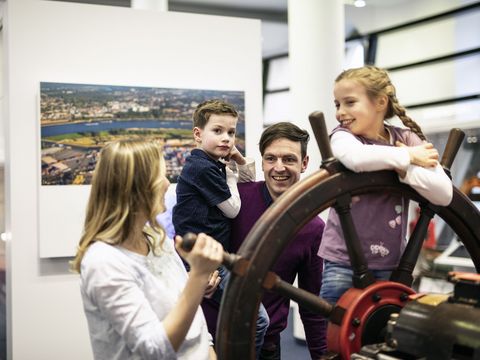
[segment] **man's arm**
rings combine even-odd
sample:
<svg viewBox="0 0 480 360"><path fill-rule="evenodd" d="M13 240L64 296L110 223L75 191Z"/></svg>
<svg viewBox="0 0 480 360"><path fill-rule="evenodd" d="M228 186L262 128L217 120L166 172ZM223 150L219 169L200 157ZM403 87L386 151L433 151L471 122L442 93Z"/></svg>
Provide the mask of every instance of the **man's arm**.
<svg viewBox="0 0 480 360"><path fill-rule="evenodd" d="M238 176L238 182L241 183L250 182L254 182L256 179L255 161L251 158L245 157L245 161L246 161L244 165L237 164Z"/></svg>

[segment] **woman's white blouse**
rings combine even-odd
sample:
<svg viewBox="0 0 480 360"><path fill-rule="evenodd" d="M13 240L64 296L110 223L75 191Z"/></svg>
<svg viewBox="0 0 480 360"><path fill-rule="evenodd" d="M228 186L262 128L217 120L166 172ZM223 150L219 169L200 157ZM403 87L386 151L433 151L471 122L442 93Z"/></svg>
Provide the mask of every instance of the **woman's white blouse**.
<svg viewBox="0 0 480 360"><path fill-rule="evenodd" d="M163 250L158 257L151 254L144 256L129 251L119 246L113 246L100 241L93 243L86 252L81 264L81 293L95 359L113 360L118 359L188 359L197 360L208 359L211 340L201 308L197 312L185 340L176 354L167 336L162 322L176 302L185 285L188 276L182 262L174 248L173 241L167 238L163 245Z"/></svg>

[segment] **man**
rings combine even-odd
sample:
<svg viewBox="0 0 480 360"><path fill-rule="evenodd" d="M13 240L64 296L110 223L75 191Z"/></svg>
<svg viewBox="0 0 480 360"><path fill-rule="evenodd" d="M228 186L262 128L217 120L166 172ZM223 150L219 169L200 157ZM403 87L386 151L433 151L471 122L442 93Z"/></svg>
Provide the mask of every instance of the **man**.
<svg viewBox="0 0 480 360"><path fill-rule="evenodd" d="M262 133L259 146L262 157L262 165L265 181L240 183L238 185L242 205L239 213L233 221L231 232L230 247L230 252L236 252L255 223L274 201L293 185L299 181L301 175L306 169L309 159L306 153L309 136L307 132L288 122L281 122L269 127ZM285 281L293 283L297 274L299 287L307 291L319 295L323 262L317 255L324 227L324 223L319 217L315 217L299 231L294 239L284 250L271 270L281 277ZM286 328L289 311L289 300L272 292L266 292L262 301L266 308L270 318L270 324L265 335L264 344L259 359L280 359L280 333ZM300 307L300 314L304 326L307 342L312 359L318 359L326 350L325 335L326 331L325 320L322 316L314 314Z"/></svg>

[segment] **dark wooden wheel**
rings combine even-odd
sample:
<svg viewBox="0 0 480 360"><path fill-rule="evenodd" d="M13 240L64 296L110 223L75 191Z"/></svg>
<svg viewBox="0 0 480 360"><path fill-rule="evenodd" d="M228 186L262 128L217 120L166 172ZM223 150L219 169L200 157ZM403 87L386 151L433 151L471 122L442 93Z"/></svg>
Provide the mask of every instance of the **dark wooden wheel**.
<svg viewBox="0 0 480 360"><path fill-rule="evenodd" d="M353 196L372 192L385 191L400 193L404 196L420 203L426 201L411 188L399 182L395 173L385 171L359 174L344 170L331 176L326 170L319 170L290 189L278 199L262 216L251 231L238 253L241 257L250 260L250 264L244 276L232 275L223 300L220 315L217 342L217 352L220 359L254 359L253 342L258 305L261 300L263 279L288 243L302 227L316 215L333 205L339 195L347 193ZM463 242L475 265L477 272L480 272L480 213L467 197L454 187L453 199L449 207L439 207L437 214L447 223Z"/></svg>
<svg viewBox="0 0 480 360"><path fill-rule="evenodd" d="M249 264L241 276L233 273L223 298L218 326L216 348L219 359L238 360L255 359L254 346L255 326L258 308L262 295L262 285L269 271L288 243L303 226L322 211L337 204L337 200L345 195L352 196L375 192L387 192L398 193L407 198L422 204L429 203L410 187L399 182L396 173L389 171L383 171L364 173L354 173L339 166L330 166L320 170L296 184L275 201L259 220L250 232L238 253L243 259L247 259ZM480 272L480 213L468 198L456 188L454 188L453 199L449 207L431 207L430 211L442 218L451 228L466 247L478 272Z"/></svg>

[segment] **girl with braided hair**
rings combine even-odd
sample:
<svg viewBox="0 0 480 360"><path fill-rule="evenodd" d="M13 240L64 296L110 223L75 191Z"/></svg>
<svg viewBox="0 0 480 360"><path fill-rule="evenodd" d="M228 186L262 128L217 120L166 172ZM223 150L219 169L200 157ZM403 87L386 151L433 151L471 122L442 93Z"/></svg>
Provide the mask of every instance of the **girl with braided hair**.
<svg viewBox="0 0 480 360"><path fill-rule="evenodd" d="M447 206L452 198L453 190L451 181L438 162L438 151L427 141L418 124L406 115L405 108L400 105L396 97L396 90L385 70L372 66L344 70L335 80L334 92L337 121L341 124L331 133L331 143L333 154L344 166L355 172L386 170L397 171L400 181L409 185L434 205ZM353 221L367 261L376 278L387 279L391 271L397 266L406 244L406 231L408 211L408 200L399 194L389 193L373 193L353 197L351 207ZM351 285L352 272L340 222L336 210L331 208L318 255L325 259L321 292L320 296L334 303ZM400 128L389 125L384 121L396 115L407 128Z"/></svg>

